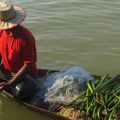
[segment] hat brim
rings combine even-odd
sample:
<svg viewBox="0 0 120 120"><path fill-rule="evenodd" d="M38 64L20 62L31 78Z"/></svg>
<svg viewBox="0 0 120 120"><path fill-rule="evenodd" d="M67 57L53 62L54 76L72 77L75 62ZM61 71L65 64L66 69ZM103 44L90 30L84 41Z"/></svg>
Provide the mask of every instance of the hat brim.
<svg viewBox="0 0 120 120"><path fill-rule="evenodd" d="M10 20L6 21L0 21L0 29L9 29L14 27L21 23L23 20L24 22L25 16L26 18L26 13L24 9L20 7L16 6L14 6L14 8L16 12L16 13L15 17Z"/></svg>

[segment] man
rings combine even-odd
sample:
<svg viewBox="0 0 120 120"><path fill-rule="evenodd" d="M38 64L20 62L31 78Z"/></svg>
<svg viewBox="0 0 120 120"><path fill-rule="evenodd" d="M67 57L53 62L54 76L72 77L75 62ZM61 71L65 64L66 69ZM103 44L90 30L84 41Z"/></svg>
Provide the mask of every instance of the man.
<svg viewBox="0 0 120 120"><path fill-rule="evenodd" d="M36 78L35 80L36 72L36 53L35 40L32 34L29 30L19 24L25 19L25 17L26 15L24 10L21 8L17 6L13 6L10 2L0 2L0 51L1 57L0 76L0 90L7 89L5 90L11 89L11 90L14 94L16 96L20 99L25 101L29 101L31 98L34 91L36 87Z"/></svg>

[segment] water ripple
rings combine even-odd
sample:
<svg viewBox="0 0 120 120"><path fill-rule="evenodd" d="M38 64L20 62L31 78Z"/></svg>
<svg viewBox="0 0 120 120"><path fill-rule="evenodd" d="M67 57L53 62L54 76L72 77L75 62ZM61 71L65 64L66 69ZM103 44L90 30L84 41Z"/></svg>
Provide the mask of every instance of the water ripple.
<svg viewBox="0 0 120 120"><path fill-rule="evenodd" d="M80 65L89 66L89 61L94 67L95 62L91 62L99 58L100 61L105 61L100 63L102 64L106 61L111 64L113 68L117 67L118 70L118 65L120 57L119 56L120 50L119 52L120 44L119 46L120 30L120 1L118 0L62 0L22 0L20 1L16 0L12 0L16 3L18 3L26 7L27 13L27 17L24 23L29 28L32 30L39 44L38 48L38 56L42 55L44 57L38 57L44 64L40 63L40 65L49 64L49 62L53 61L53 63L57 68L60 64L61 67L65 66L64 62L68 61L72 64ZM119 57L118 60L112 57ZM100 67L102 65L95 63ZM110 71L114 72L111 67ZM95 69L100 71L97 68ZM44 62L44 58L46 61ZM58 63L54 61L58 61ZM74 61L73 63L70 61ZM70 64L67 65L70 66Z"/></svg>

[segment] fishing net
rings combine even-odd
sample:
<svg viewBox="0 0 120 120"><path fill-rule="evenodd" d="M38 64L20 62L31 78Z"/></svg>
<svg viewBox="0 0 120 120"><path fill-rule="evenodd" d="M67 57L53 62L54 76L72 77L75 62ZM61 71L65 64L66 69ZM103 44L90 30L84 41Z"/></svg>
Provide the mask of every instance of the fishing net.
<svg viewBox="0 0 120 120"><path fill-rule="evenodd" d="M40 87L36 95L35 94L35 98L37 101L41 101L47 104L47 105L53 103L60 101L65 102L67 101L68 102L72 100L77 97L80 93L81 92L85 90L87 86L86 82L89 81L93 80L92 76L89 75L86 71L81 68L77 67L75 67L68 70L59 72L52 73L47 75L42 79L40 83Z"/></svg>

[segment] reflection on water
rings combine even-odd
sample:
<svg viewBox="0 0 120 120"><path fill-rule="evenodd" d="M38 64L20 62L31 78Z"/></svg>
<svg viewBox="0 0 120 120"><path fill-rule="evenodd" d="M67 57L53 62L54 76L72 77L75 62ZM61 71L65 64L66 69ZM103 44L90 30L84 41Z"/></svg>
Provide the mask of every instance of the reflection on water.
<svg viewBox="0 0 120 120"><path fill-rule="evenodd" d="M18 103L17 102L10 99L4 96L5 97L1 97L0 95L0 99L1 99L3 105L2 106L2 107L1 111L2 109L2 114L0 116L0 120L56 120L54 119L53 119L49 117L39 113L30 109L27 109L29 108L23 106L22 104Z"/></svg>

